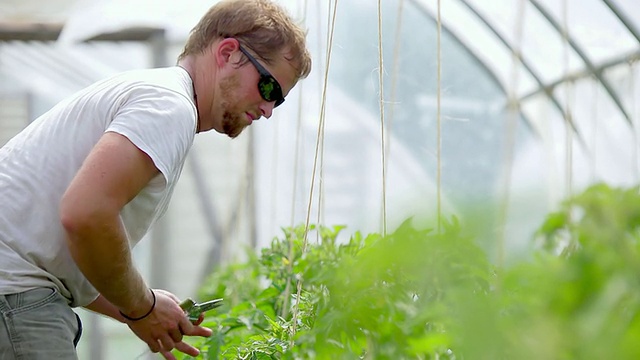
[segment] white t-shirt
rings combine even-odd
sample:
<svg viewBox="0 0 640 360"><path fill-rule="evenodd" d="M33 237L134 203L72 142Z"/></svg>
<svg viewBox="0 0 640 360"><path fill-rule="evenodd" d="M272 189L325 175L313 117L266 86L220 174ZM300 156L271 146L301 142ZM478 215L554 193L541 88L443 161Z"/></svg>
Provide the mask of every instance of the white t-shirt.
<svg viewBox="0 0 640 360"><path fill-rule="evenodd" d="M59 216L60 200L74 176L93 147L105 132L115 132L123 135L151 158L160 172L120 213L131 247L139 241L166 209L174 187L180 175L187 153L192 146L197 126L197 114L191 80L187 72L179 67L127 72L97 83L77 93L42 115L0 149L0 294L16 293L39 287L55 287L68 299L71 306L85 306L94 300L99 294L78 269L70 254Z"/></svg>

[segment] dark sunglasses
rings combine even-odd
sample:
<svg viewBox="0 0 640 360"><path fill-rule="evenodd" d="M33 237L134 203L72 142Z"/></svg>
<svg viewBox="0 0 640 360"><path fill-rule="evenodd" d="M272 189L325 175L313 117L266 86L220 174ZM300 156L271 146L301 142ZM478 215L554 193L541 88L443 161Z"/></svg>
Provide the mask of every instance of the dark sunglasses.
<svg viewBox="0 0 640 360"><path fill-rule="evenodd" d="M247 51L241 46L239 46L240 51L247 56L247 57L257 70L260 75L260 78L258 84L258 89L262 98L268 102L275 102L274 108L277 107L283 103L285 99L283 95L281 86L275 78Z"/></svg>

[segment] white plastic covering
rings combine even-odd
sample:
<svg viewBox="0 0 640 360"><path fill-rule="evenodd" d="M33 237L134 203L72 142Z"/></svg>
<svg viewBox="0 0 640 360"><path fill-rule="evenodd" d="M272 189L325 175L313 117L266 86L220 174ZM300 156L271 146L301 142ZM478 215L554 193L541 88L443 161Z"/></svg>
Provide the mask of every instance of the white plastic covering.
<svg viewBox="0 0 640 360"><path fill-rule="evenodd" d="M347 234L356 230L381 231L383 197L380 96L383 92L386 130L386 205L389 230L410 214L436 212L438 190L446 216L480 204L484 221L497 233L504 225L508 248L515 254L527 247L533 230L561 200L601 180L614 186L637 184L640 177L639 116L640 1L628 0L382 0L381 28L376 0L280 0L296 17L304 19L315 66L310 77L302 82L272 118L252 125L253 137L230 142L212 134L201 135L194 149L198 159L189 163L168 215L171 254L181 256L211 241L201 200L213 204L229 238L224 246L238 248L249 243L250 227L256 225L256 241L261 246L280 233L280 227L303 223L312 198L311 223L348 224ZM0 22L21 22L32 14L35 21L66 21L58 44L0 43L0 90L15 89L32 94L40 112L65 95L114 72L151 65L150 53L145 44L80 44L84 39L125 28L150 27L166 29L171 61L196 20L216 1L104 0L55 0L49 1L7 0L0 2ZM208 251L192 252L190 261L177 263L171 271L197 275L170 280L181 297L194 292ZM319 158L313 197L310 190L322 103L326 106L323 145ZM247 178L253 181L255 209L236 213L238 203L247 201ZM194 185L195 164L206 171L206 197ZM437 4L440 3L442 56L438 59ZM379 55L383 53L383 89L379 87ZM323 97L325 71L328 70L325 102ZM503 205L508 211L505 223L500 213ZM381 29L383 42L380 50L377 36ZM437 138L440 111L441 138ZM252 143L254 159L247 155ZM442 185L438 189L438 166Z"/></svg>

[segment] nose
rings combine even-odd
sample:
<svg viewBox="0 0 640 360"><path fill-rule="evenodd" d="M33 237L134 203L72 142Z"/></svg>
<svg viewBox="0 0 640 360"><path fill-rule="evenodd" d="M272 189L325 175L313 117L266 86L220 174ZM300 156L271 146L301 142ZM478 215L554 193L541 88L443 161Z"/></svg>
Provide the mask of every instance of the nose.
<svg viewBox="0 0 640 360"><path fill-rule="evenodd" d="M273 110L275 106L275 102L264 102L259 106L262 116L268 119L272 116Z"/></svg>

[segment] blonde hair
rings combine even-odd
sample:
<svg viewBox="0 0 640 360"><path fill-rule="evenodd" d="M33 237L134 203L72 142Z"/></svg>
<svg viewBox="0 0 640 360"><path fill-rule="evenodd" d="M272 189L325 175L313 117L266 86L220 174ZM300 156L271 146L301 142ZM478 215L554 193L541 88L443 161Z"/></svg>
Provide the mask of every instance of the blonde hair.
<svg viewBox="0 0 640 360"><path fill-rule="evenodd" d="M282 7L269 0L223 0L211 7L191 32L183 50L178 59L179 60L191 54L201 54L216 40L226 38L235 38L245 47L252 50L257 56L267 63L272 63L274 57L285 51L285 57L296 70L298 79L307 77L311 70L311 58L305 43L306 32L297 24L293 20Z"/></svg>

